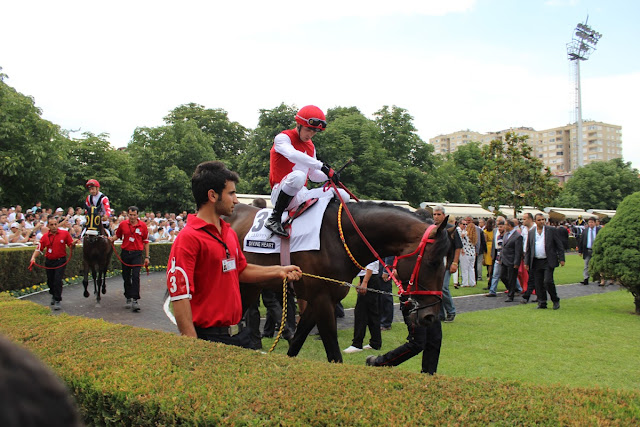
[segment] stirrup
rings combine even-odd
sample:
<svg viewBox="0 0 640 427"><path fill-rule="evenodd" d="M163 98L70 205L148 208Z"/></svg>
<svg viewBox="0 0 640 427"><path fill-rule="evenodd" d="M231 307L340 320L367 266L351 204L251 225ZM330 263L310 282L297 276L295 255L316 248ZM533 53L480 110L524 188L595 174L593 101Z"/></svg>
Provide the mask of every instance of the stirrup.
<svg viewBox="0 0 640 427"><path fill-rule="evenodd" d="M270 218L265 222L265 227L273 233L284 238L288 238L289 236L287 232L284 229L281 223L277 221Z"/></svg>

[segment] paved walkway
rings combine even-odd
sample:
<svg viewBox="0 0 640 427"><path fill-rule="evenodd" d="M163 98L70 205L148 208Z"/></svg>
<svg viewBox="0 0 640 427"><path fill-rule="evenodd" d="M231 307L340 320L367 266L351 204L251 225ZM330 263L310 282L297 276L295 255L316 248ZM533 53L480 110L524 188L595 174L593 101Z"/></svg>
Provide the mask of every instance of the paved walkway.
<svg viewBox="0 0 640 427"><path fill-rule="evenodd" d="M141 289L140 312L135 313L125 307L125 299L123 295L123 284L121 276L111 277L106 280L107 293L103 295L100 307L96 307L95 298L92 291L93 285L90 280L89 290L92 295L88 298L83 298L83 288L81 284L66 286L63 290L62 310L51 312L55 314L64 312L72 315L103 319L110 322L163 331L177 333L177 328L164 313L163 305L166 288L166 276L164 272L154 272L147 276L144 272L141 276ZM506 296L499 294L497 298L486 298L483 294L454 297L456 309L458 315L468 312L518 306L521 298L517 297L515 303L505 303ZM593 282L589 285L575 284L558 286L557 290L561 300L585 295L607 293L621 288L616 285L601 287ZM49 307L51 295L47 291L36 294L32 294L22 298ZM353 309L346 309L344 318L338 319L338 329L344 329L353 328ZM402 322L402 317L397 305L394 314L394 322Z"/></svg>

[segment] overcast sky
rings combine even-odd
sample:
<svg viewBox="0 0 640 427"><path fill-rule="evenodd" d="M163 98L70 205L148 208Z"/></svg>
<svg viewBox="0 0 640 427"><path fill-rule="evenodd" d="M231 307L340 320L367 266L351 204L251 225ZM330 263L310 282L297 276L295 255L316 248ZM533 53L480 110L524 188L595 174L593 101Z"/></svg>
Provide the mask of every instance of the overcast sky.
<svg viewBox="0 0 640 427"><path fill-rule="evenodd" d="M529 126L539 130L574 122L573 72L565 51L576 24L585 21L603 35L590 59L581 65L583 118L622 125L624 159L640 169L640 120L636 117L640 100L639 1L632 0L585 1L581 0L418 0L230 1L0 1L0 64L9 84L26 95L33 96L44 117L66 129L108 133L114 147L126 146L136 126L161 126L163 117L176 106L191 102L228 111L230 119L250 128L256 128L260 109L272 109L282 102L299 106L314 104L325 110L337 106L356 106L369 117L385 104L407 108L424 141L439 134L465 129L481 132L498 131L514 126Z"/></svg>

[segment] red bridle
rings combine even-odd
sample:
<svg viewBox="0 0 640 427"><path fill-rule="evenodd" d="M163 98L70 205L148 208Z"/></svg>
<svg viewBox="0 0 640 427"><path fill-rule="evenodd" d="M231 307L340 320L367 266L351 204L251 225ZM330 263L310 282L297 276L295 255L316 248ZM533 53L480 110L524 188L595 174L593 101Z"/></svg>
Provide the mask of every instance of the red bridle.
<svg viewBox="0 0 640 427"><path fill-rule="evenodd" d="M406 290L402 284L393 274L389 267L381 258L360 230L337 189L336 184L331 181L327 181L325 185L325 192L331 186L334 190L357 233L377 260L383 264L385 269L398 288L398 296L404 295L408 296L415 295L431 295L436 296L442 299L442 291L419 290L416 282L420 270L421 262L427 243L435 243L435 239L429 237L432 230L438 226L434 224L428 226L416 250L409 254L398 256L394 259L393 269L395 269L398 261L398 259L410 257L418 253L418 256ZM355 198L346 188L341 182L340 187L347 191ZM349 253L346 242L343 238L343 243ZM352 258L357 267L358 263ZM411 290L415 283L415 290Z"/></svg>
<svg viewBox="0 0 640 427"><path fill-rule="evenodd" d="M417 253L418 255L411 275L406 290L404 288L401 283L394 276L394 281L398 287L398 291L399 295L434 295L442 298L442 291L419 290L416 281L418 277L421 265L421 263L427 243L435 243L435 239L428 237L433 229L438 227L437 225L433 224L428 226L416 250L409 254L397 256L394 261L393 268L395 270L399 259L411 257ZM411 287L415 287L414 291ZM384 267L388 270L387 266Z"/></svg>

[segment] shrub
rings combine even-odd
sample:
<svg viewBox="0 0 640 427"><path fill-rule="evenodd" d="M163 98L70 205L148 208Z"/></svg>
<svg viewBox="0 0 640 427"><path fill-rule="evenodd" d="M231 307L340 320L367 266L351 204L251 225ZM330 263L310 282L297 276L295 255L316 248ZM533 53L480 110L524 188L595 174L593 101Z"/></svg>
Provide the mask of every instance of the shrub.
<svg viewBox="0 0 640 427"><path fill-rule="evenodd" d="M18 248L4 248L0 250L0 291L15 290L40 284L46 281L46 270L38 267L33 267L32 271L28 270L29 263L35 247L20 247ZM65 278L84 275L83 264L82 247L79 246L74 249L73 254L69 262L65 268ZM150 255L152 265L167 265L168 259L172 244L150 244ZM121 264L114 253L111 260L111 264L108 270L117 270L121 269ZM44 256L40 255L36 260L37 264L44 265ZM119 253L120 247L116 245L116 249Z"/></svg>
<svg viewBox="0 0 640 427"><path fill-rule="evenodd" d="M572 388L560 385L532 386L515 381L501 381L489 379L468 379L397 371L392 369L322 363L247 350L156 331L63 314L52 316L49 309L27 301L19 301L0 293L0 332L34 352L65 381L75 396L87 425L359 425L638 425L640 421L640 392L601 388Z"/></svg>
<svg viewBox="0 0 640 427"><path fill-rule="evenodd" d="M640 315L640 224L637 215L640 210L640 191L626 197L617 208L616 214L607 225L600 230L594 243L593 254L589 265L590 273L595 276L599 275L605 279L614 280L631 292L634 297L635 307L635 313Z"/></svg>

